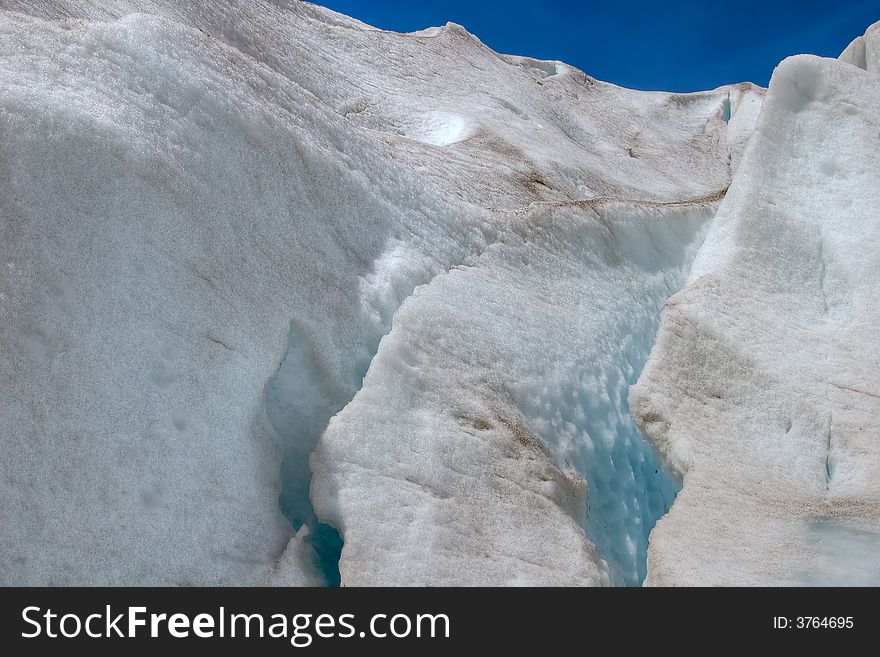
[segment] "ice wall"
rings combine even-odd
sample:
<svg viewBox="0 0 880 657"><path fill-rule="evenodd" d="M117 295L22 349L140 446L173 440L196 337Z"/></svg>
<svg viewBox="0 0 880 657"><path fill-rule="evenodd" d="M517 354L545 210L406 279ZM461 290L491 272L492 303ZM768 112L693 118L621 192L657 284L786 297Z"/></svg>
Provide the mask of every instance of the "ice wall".
<svg viewBox="0 0 880 657"><path fill-rule="evenodd" d="M561 63L500 56L456 24L410 35L381 31L308 3L44 0L0 0L0 390L0 582L7 584L316 584L336 581L333 526L345 536L341 583L630 583L638 581L646 531L669 497L653 483L651 456L628 426L624 390L640 368L660 304L677 286L714 201L685 203L726 189L763 101L763 91L745 84L696 94L642 93L606 84Z"/></svg>
<svg viewBox="0 0 880 657"><path fill-rule="evenodd" d="M280 441L265 413L264 389L284 359L292 319L324 374L324 384L312 379L305 407L352 396L359 385L366 354L384 332L382 297L398 283L393 272L383 277L380 291L363 297L364 283L403 233L433 250L429 255L413 247L418 273L480 245L463 226L478 221L388 158L381 146L347 131L337 112L314 102L298 85L198 31L156 16L130 15L113 22L55 22L2 13L0 197L2 320L0 438L2 445L3 582L10 584L245 584L270 582L293 529L278 511ZM309 559L285 568L284 583L320 582ZM431 218L398 202L403 190L417 207L434 207Z"/></svg>
<svg viewBox="0 0 880 657"><path fill-rule="evenodd" d="M875 552L880 519L880 438L877 424L880 285L880 160L877 131L880 83L871 53L876 51L876 25L839 60L802 56L786 59L775 71L754 136L691 272L688 286L667 304L652 356L630 399L636 419L669 465L683 480L683 487L668 515L657 526L650 541L648 583L713 585L876 584L876 569L866 566Z"/></svg>

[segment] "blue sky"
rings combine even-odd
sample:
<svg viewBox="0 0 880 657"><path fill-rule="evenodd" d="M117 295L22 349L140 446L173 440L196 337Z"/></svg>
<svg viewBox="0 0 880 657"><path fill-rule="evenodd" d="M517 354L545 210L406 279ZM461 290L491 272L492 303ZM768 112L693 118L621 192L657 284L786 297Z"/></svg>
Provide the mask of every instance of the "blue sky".
<svg viewBox="0 0 880 657"><path fill-rule="evenodd" d="M562 0L318 0L321 4L381 28L406 32L451 21L462 24L492 48L500 52L563 60L595 77L632 88L694 91L746 80L766 86L775 64L788 55L802 53L835 56L870 24L880 19L880 0L810 0L784 2L773 0L683 0L678 2L611 0L606 2Z"/></svg>

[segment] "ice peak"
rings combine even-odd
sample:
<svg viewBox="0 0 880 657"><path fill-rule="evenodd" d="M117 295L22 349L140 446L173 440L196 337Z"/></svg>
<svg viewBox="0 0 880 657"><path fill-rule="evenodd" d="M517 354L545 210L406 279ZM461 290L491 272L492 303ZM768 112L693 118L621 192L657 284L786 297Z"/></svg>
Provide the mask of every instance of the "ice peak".
<svg viewBox="0 0 880 657"><path fill-rule="evenodd" d="M867 70L876 71L880 62L880 20L871 25L864 34L855 38L840 55L839 59L858 67Z"/></svg>

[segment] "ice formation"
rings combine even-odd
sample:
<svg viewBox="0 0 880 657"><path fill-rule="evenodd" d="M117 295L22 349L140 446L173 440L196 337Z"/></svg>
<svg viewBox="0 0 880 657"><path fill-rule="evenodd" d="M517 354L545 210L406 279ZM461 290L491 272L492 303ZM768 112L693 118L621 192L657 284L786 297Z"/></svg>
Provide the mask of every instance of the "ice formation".
<svg viewBox="0 0 880 657"><path fill-rule="evenodd" d="M564 63L497 54L455 23L406 34L383 31L302 2L0 0L0 497L0 584L553 584L724 583L858 583L877 579L870 555L878 546L876 399L877 161L877 27L855 41L838 61L804 57L784 61L766 92L747 83L694 94L638 92L603 83Z"/></svg>
<svg viewBox="0 0 880 657"><path fill-rule="evenodd" d="M631 397L635 417L684 484L672 510L652 534L649 562L649 584L880 584L876 563L880 548L880 435L876 418L880 412L880 286L880 150L878 146L880 91L876 53L880 44L880 25L875 25L837 60L806 56L789 57L775 70L753 138L691 272L688 286L668 302L652 357Z"/></svg>

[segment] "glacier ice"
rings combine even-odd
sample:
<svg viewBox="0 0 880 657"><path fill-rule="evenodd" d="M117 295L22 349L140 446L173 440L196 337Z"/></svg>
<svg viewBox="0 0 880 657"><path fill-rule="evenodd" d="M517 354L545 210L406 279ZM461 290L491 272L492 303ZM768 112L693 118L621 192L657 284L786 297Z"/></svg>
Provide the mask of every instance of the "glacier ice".
<svg viewBox="0 0 880 657"><path fill-rule="evenodd" d="M876 147L880 80L870 57L856 56L852 45L839 61L809 56L789 57L775 70L760 117L737 173L695 261L687 286L667 303L656 345L630 400L636 419L684 484L674 506L653 532L649 554L650 584L877 584L876 553L880 514L878 414L878 276L880 272L880 177L880 158ZM865 52L875 52L877 26L855 43Z"/></svg>
<svg viewBox="0 0 880 657"><path fill-rule="evenodd" d="M608 585L715 583L877 583L871 559L878 543L876 405L877 153L877 26L851 43L839 61L799 56L779 66L768 93L747 83L691 94L632 91L599 81L562 62L496 54L456 23L406 34L383 31L306 2L0 0L0 388L0 584L411 584Z"/></svg>
<svg viewBox="0 0 880 657"><path fill-rule="evenodd" d="M278 510L280 443L266 412L264 390L287 352L290 321L298 322L325 379L310 392L319 399L353 396L369 345L385 331L376 298L362 297L361 282L400 235L417 236L433 250L419 259L418 272L471 247L468 227L476 221L387 156L382 146L350 132L334 109L316 103L300 85L200 31L159 15L131 14L112 20L102 3L98 20L46 20L6 11L2 15L2 157L0 161L3 280L2 354L3 526L4 582L37 584L238 584L271 582L278 576L276 562L294 531ZM306 562L300 572L283 573L282 581L315 582L321 578ZM383 301L395 292L393 280L374 296ZM62 10L62 2L39 6L49 13ZM421 206L435 209L426 221Z"/></svg>
<svg viewBox="0 0 880 657"><path fill-rule="evenodd" d="M876 23L870 26L864 35L856 37L841 54L839 59L854 65L865 70L875 70L880 63L880 23Z"/></svg>
<svg viewBox="0 0 880 657"><path fill-rule="evenodd" d="M717 199L699 199L682 204L596 203L537 207L523 213L479 257L422 285L401 305L358 394L330 423L313 458L313 496L318 514L342 530L346 540L340 567L344 581L354 584L565 584L640 583L648 532L675 494L651 452L634 432L626 410L626 392L650 349L660 306L681 284Z"/></svg>

